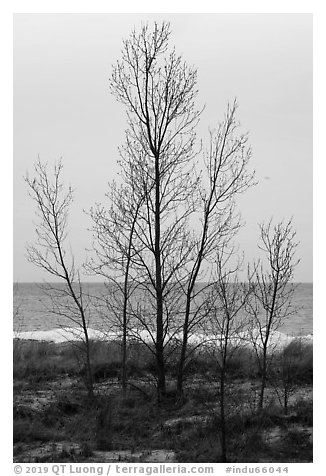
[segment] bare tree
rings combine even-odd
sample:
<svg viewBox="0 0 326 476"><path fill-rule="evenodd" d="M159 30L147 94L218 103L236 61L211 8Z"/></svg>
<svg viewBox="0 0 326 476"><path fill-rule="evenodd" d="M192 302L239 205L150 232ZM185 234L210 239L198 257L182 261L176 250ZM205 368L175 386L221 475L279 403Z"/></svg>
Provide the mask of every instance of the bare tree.
<svg viewBox="0 0 326 476"><path fill-rule="evenodd" d="M247 284L239 282L237 274L240 268L240 264L238 260L231 266L231 259L235 250L227 250L224 245L217 254L216 263L216 275L215 280L212 284L206 304L208 308L209 320L208 333L212 335L214 346L212 346L212 352L217 362L219 371L218 380L219 424L218 428L220 436L221 446L221 458L222 462L227 462L227 436L228 398L228 368L230 360L243 344L242 339L242 333L247 325L244 312L243 312L249 296L249 288Z"/></svg>
<svg viewBox="0 0 326 476"><path fill-rule="evenodd" d="M199 293L205 300L205 286L196 291L196 284L202 276L201 272L203 268L206 274L214 260L217 251L232 239L241 225L240 215L235 212L235 197L249 188L254 182L254 173L248 171L248 165L251 155L251 148L247 146L248 136L239 132L239 124L236 119L237 101L235 100L232 105L228 105L224 120L219 124L216 132L210 134L210 146L205 158L205 173L200 188L200 199L197 205L197 209L200 216L200 222L199 231L194 233L191 244L193 251L188 262L189 273L184 287L185 291L185 308L183 326L183 334L177 384L179 397L183 394L183 377L187 354L187 346L189 334L201 317L200 311L196 305L196 311L192 312L192 302Z"/></svg>
<svg viewBox="0 0 326 476"><path fill-rule="evenodd" d="M130 316L129 301L137 286L131 269L132 259L135 252L135 242L134 238L135 228L142 200L135 202L136 193L132 193L133 181L130 190L126 185L118 187L114 181L107 195L110 201L110 207L107 211L104 206L98 205L91 209L90 214L93 221L94 247L96 258L91 260L87 266L91 271L104 277L107 281L107 291L108 295L105 301L111 316L115 317L118 324L118 330L121 329L122 333L121 358L121 379L123 394L125 395L127 384L127 347L128 327Z"/></svg>
<svg viewBox="0 0 326 476"><path fill-rule="evenodd" d="M58 278L64 282L64 287L56 286L52 283L46 286L47 291L53 299L55 313L66 317L75 324L82 328L85 357L85 370L86 376L85 381L89 397L93 397L93 382L90 357L90 345L87 326L87 307L79 273L75 266L73 254L69 259L65 246L68 230L68 212L73 200L73 192L70 186L66 191L61 180L61 175L63 166L61 160L54 166L53 177L49 176L47 166L38 159L34 168L35 178L26 177L25 179L30 189L30 196L36 202L37 210L36 214L38 219L35 230L37 237L35 244L28 244L27 249L29 261L47 272L54 278ZM60 298L55 300L56 296Z"/></svg>
<svg viewBox="0 0 326 476"><path fill-rule="evenodd" d="M249 279L251 291L251 298L246 309L251 317L253 330L252 341L260 370L261 378L259 405L259 409L263 410L265 388L275 345L272 340L273 333L282 325L284 319L295 312L292 302L293 295L296 286L292 283L294 268L300 261L295 259L295 252L298 244L295 240L296 233L293 229L292 219L286 223L281 222L273 226L271 221L267 224L260 224L260 241L259 248L264 252L266 259L266 265L260 262L256 263Z"/></svg>
<svg viewBox="0 0 326 476"><path fill-rule="evenodd" d="M144 201L139 213L135 230L135 236L142 245L133 258L133 266L142 274L142 284L147 293L155 296L155 350L157 366L158 398L161 399L165 392L165 370L164 351L168 322L166 311L167 296L171 290L172 281L176 282L189 251L187 244L187 223L189 216L193 210L196 193L196 177L194 180L192 160L194 156L195 134L194 129L198 122L200 112L195 108L196 86L196 70L188 67L176 53L174 49L168 51L168 45L170 30L166 22L159 27L156 23L152 32L145 25L138 34L134 31L123 44L122 59L114 67L110 83L111 89L116 98L126 106L128 125L125 148L132 152L126 155L135 157L133 178L139 186L133 190L142 195ZM127 166L125 161L121 167Z"/></svg>
<svg viewBox="0 0 326 476"><path fill-rule="evenodd" d="M228 108L224 121L219 125L216 133L211 133L210 148L205 158L206 176L196 173L194 160L197 155L195 130L201 111L195 108L197 70L189 67L168 45L170 33L169 25L163 22L160 27L155 23L153 32L146 26L142 27L140 34L133 32L123 45L122 58L114 67L110 84L113 95L126 106L128 126L121 164L125 176L132 177L134 197L143 198L133 236L141 245L133 255L132 266L142 275L142 285L150 297L155 293L155 346L157 365L159 397L165 393L164 350L170 337L182 330L181 353L178 368L178 393L182 396L184 369L186 364L188 338L204 315L195 303L198 296L196 284L208 271L213 250L232 237L240 225L240 221L234 212L236 195L245 190L253 183L253 174L246 172L252 150L247 145L247 135L238 133L238 124L235 118L236 102ZM178 306L177 316L170 311L175 306L171 298L177 285L181 291L184 310ZM198 225L189 226L190 220Z"/></svg>

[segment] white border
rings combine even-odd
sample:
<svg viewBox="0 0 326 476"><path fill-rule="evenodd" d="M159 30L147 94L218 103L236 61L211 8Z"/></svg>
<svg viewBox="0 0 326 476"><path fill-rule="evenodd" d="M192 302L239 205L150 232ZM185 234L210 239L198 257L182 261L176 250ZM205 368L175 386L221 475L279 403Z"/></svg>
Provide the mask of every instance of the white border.
<svg viewBox="0 0 326 476"><path fill-rule="evenodd" d="M1 347L2 370L1 374L2 390L1 394L2 452L3 457L1 470L3 474L13 474L12 457L12 414L11 410L12 402L11 384L12 380L12 324L12 207L12 158L13 154L12 119L12 92L13 86L12 63L12 13L58 13L142 13L146 12L177 13L195 12L202 13L314 13L314 19L314 325L315 369L314 402L315 406L314 461L313 465L289 465L290 469L289 474L302 475L309 473L318 475L324 473L323 468L324 413L323 402L325 391L319 370L326 372L320 362L324 361L323 348L325 313L322 308L321 297L324 293L325 247L324 221L326 216L324 191L326 178L325 167L325 116L326 112L325 95L326 80L325 73L325 50L326 40L325 36L326 24L322 2L313 1L276 1L272 2L244 1L225 2L203 1L197 3L179 2L168 0L161 4L151 1L126 2L84 1L75 2L59 0L55 2L28 2L18 1L2 6L0 14L1 82L1 122L2 154L1 158L2 170L1 204L3 212L1 219L1 247L4 265L2 269L0 286L2 301L2 325L5 329ZM220 465L215 474L225 472Z"/></svg>

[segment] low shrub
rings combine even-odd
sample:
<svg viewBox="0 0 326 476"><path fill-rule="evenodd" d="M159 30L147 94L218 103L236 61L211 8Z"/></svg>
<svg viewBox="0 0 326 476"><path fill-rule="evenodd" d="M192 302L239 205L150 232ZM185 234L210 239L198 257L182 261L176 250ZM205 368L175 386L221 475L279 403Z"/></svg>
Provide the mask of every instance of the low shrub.
<svg viewBox="0 0 326 476"><path fill-rule="evenodd" d="M115 362L103 362L101 363L97 363L92 365L92 371L94 382L98 382L111 378L116 378L120 376L121 372L121 368L119 363ZM84 372L84 368L82 372L83 374Z"/></svg>
<svg viewBox="0 0 326 476"><path fill-rule="evenodd" d="M112 449L112 409L111 404L109 400L102 400L102 405L98 407L96 418L96 436L95 434L96 442L96 447L98 450L107 451Z"/></svg>
<svg viewBox="0 0 326 476"><path fill-rule="evenodd" d="M79 369L76 359L70 349L70 345L64 344L56 344L49 342L22 340L19 345L14 349L13 370L13 376L18 379L27 378L35 381L39 381L52 379L61 374L69 374L76 375Z"/></svg>
<svg viewBox="0 0 326 476"><path fill-rule="evenodd" d="M271 369L272 375L276 378L285 382L293 385L308 384L312 384L313 380L313 348L312 344L306 343L299 339L295 339L276 355Z"/></svg>
<svg viewBox="0 0 326 476"><path fill-rule="evenodd" d="M232 349L230 349L226 369L229 378L236 379L253 378L253 379L257 378L258 374L257 360L253 349L246 347L239 347Z"/></svg>
<svg viewBox="0 0 326 476"><path fill-rule="evenodd" d="M30 419L22 418L16 418L13 422L13 439L14 443L20 442L43 441L41 442L59 440L63 437L60 432L54 430L42 422L41 419L37 418L31 421Z"/></svg>
<svg viewBox="0 0 326 476"><path fill-rule="evenodd" d="M306 426L313 426L313 404L312 400L300 399L291 406L291 411L294 415L292 418L295 422L300 423Z"/></svg>

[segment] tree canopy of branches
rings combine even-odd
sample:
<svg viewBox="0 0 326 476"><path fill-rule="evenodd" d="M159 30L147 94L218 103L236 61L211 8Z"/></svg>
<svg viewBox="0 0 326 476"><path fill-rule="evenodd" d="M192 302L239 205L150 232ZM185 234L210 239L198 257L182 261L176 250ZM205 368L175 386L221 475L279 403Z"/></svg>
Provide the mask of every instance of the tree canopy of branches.
<svg viewBox="0 0 326 476"><path fill-rule="evenodd" d="M35 178L26 177L25 179L29 187L31 198L35 201L37 209L37 224L35 229L37 237L35 244L27 245L28 260L44 270L54 278L58 278L64 282L65 286L61 287L49 282L45 287L52 300L53 312L65 317L82 328L84 338L85 366L86 376L85 381L89 396L93 397L93 383L90 359L90 350L87 323L87 306L84 300L84 296L78 270L76 269L73 256L69 257L65 248L65 243L68 232L68 216L69 208L73 201L73 192L70 186L66 191L61 179L63 165L61 161L55 164L53 174L49 174L47 166L38 159L34 168Z"/></svg>
<svg viewBox="0 0 326 476"><path fill-rule="evenodd" d="M260 225L260 243L259 247L266 257L266 263L259 262L254 265L254 271L250 277L251 298L247 310L251 317L255 335L252 336L261 375L261 383L259 405L260 409L263 409L264 396L270 361L273 355L272 348L269 357L268 352L271 345L271 338L274 331L278 329L285 319L295 311L292 305L292 299L296 284L292 283L294 268L300 261L295 259L295 254L298 243L296 239L296 233L293 229L292 219L287 222L281 222L274 225L270 222Z"/></svg>
<svg viewBox="0 0 326 476"><path fill-rule="evenodd" d="M127 383L127 348L128 326L130 317L129 302L131 297L137 286L131 267L132 259L135 255L135 228L142 200L135 204L134 202L135 196L126 185L119 187L113 182L107 195L111 204L109 210L100 205L93 207L90 212L93 223L93 232L95 239L94 247L96 258L91 260L86 267L92 272L105 278L108 282L107 291L106 306L111 317L114 316L117 323L114 327L119 335L122 330L121 355L121 378L123 393L125 394Z"/></svg>
<svg viewBox="0 0 326 476"><path fill-rule="evenodd" d="M160 26L155 24L153 30L144 25L139 32L134 31L123 43L121 58L114 66L110 82L111 93L126 107L127 125L124 144L120 149L121 187L111 187L111 205L108 210L98 205L92 212L95 234L101 245L97 249L97 266L109 276L121 274L124 284L124 313L128 305L127 284L132 282L134 288L146 295L146 305L134 306L130 311L134 321L149 335L156 359L158 399L165 394L165 364L167 347L177 338L181 347L178 369L178 392L182 394L189 336L205 313L204 307L195 305L198 292L196 285L204 276L208 276L216 249L235 234L240 225L240 219L235 210L235 197L253 184L253 174L246 170L252 151L247 145L248 136L239 132L236 117L237 102L229 105L223 121L219 124L215 133L211 133L208 151L202 153L196 138L196 128L202 111L196 107L197 87L197 70L191 67L169 46L170 28L164 21ZM199 154L203 154L205 166L203 173L196 171Z"/></svg>
<svg viewBox="0 0 326 476"><path fill-rule="evenodd" d="M184 317L182 345L178 376L178 392L182 395L183 371L186 360L187 345L189 333L195 326L198 319L198 306L195 313L191 313L191 305L194 295L195 286L199 278L203 278L202 270L205 263L204 271L208 277L207 270L215 268L216 257L235 235L241 225L240 215L235 212L235 197L249 188L254 182L254 173L247 170L251 154L251 148L247 146L248 136L238 132L239 125L236 120L237 101L228 106L224 120L218 124L216 133L210 135L210 146L204 157L205 169L205 175L200 184L197 210L200 215L200 225L199 230L192 233L191 243L192 251L188 264L188 272L185 288L186 303ZM202 287L200 292L204 293L206 289Z"/></svg>

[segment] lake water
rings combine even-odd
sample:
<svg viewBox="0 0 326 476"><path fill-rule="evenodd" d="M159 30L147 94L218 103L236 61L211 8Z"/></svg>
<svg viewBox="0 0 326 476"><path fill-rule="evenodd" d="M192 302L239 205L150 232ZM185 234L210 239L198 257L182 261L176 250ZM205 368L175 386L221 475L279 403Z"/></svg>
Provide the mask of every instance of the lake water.
<svg viewBox="0 0 326 476"><path fill-rule="evenodd" d="M73 325L69 319L58 316L50 312L52 306L50 297L45 294L40 285L31 283L14 284L13 293L13 297L14 301L13 306L14 311L13 328L14 332L37 331L46 331L63 326L71 326ZM313 334L313 283L299 283L295 291L293 303L297 310L295 314L286 319L283 325L279 330L283 333L293 336L299 336ZM104 330L106 323L98 313L95 308L91 306L90 313L89 327L95 329ZM87 283L84 285L89 294L95 296L99 296L105 293L105 286L101 283Z"/></svg>

